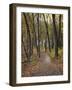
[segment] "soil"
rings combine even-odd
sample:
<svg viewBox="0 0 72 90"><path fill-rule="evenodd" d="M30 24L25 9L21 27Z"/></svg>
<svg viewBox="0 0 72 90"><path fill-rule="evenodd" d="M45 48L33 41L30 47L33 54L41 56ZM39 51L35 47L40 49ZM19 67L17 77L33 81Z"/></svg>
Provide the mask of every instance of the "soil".
<svg viewBox="0 0 72 90"><path fill-rule="evenodd" d="M59 60L56 59L52 61L54 62L51 61L49 56L45 53L41 53L40 59L39 57L37 61L35 64L29 63L31 62L27 63L22 63L22 77L26 77L37 76L48 76L51 75L49 76L54 75L52 76L57 75L63 75L63 65L62 61L61 63L57 61Z"/></svg>

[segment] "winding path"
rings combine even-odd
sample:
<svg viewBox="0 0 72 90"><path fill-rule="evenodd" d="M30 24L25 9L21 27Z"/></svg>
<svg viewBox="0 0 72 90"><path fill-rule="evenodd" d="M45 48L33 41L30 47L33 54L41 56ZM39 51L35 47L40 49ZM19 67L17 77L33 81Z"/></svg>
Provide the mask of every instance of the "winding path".
<svg viewBox="0 0 72 90"><path fill-rule="evenodd" d="M42 76L55 75L62 75L63 73L63 64L61 63L62 64L58 63L58 64L51 62L50 57L45 53L41 53L41 55L36 65L32 66L34 65L30 65L30 64L25 67L24 68L22 77L23 76Z"/></svg>

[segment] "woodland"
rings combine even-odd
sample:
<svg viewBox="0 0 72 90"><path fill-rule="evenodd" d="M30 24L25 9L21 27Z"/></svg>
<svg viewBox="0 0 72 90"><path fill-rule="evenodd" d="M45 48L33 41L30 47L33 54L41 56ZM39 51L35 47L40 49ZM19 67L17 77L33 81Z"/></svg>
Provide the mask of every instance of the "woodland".
<svg viewBox="0 0 72 90"><path fill-rule="evenodd" d="M22 58L21 63L21 67L22 77L41 76L58 75L63 75L63 15L61 14L56 14L40 13L21 13L21 60Z"/></svg>

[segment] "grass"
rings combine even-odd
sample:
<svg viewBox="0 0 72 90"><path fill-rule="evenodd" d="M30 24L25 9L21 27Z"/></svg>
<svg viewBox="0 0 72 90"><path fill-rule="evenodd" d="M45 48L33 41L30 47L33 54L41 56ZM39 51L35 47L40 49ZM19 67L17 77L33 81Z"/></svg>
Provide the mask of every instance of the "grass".
<svg viewBox="0 0 72 90"><path fill-rule="evenodd" d="M62 48L58 48L58 59L60 63L62 61L63 53L63 49ZM56 58L55 56L54 49L52 49L51 52L49 52L50 57L52 61Z"/></svg>
<svg viewBox="0 0 72 90"><path fill-rule="evenodd" d="M59 62L62 62L63 60L63 49L61 48L59 48L58 51L59 56L58 57Z"/></svg>

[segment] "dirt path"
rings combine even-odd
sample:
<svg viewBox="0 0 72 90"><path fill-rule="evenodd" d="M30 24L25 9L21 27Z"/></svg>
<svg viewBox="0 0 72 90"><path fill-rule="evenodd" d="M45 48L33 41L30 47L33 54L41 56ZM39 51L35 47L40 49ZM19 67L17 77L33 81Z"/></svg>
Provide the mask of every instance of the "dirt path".
<svg viewBox="0 0 72 90"><path fill-rule="evenodd" d="M43 62L41 63L46 63L47 64L51 63L50 57L45 53L43 53L45 52L41 53L41 55L39 59L39 61Z"/></svg>
<svg viewBox="0 0 72 90"><path fill-rule="evenodd" d="M23 64L22 75L23 76L27 76L25 77L30 76L42 76L55 75L62 75L63 73L63 64L61 63L57 63L51 62L50 57L45 53L41 53L41 56L38 61L35 65L30 64L26 63L28 64Z"/></svg>

